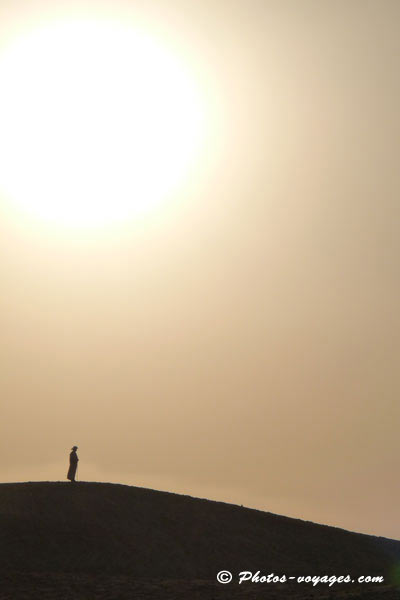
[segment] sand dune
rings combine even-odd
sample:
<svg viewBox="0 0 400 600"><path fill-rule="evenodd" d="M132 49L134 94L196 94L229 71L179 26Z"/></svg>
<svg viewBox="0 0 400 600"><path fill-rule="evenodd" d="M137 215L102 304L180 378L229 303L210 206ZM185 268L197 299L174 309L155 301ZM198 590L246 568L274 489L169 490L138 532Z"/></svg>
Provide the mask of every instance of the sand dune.
<svg viewBox="0 0 400 600"><path fill-rule="evenodd" d="M400 560L400 542L356 533L229 504L141 488L113 484L93 483L30 482L0 485L1 569L0 598L74 598L78 599L139 598L316 598L395 598L393 572ZM351 584L320 585L284 583L280 584L252 583L238 585L237 574L245 570L266 575L272 573L289 576L308 575L382 575L386 580L381 584ZM226 585L216 582L216 575L222 568L232 572L234 580Z"/></svg>

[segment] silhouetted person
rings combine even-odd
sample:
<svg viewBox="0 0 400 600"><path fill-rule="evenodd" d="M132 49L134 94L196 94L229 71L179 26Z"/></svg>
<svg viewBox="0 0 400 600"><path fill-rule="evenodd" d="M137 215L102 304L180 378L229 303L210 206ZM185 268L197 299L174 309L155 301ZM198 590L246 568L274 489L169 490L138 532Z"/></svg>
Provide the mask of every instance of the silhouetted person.
<svg viewBox="0 0 400 600"><path fill-rule="evenodd" d="M78 448L77 446L73 446L69 458L70 465L69 468L67 475L67 479L71 481L71 482L75 482L75 478L79 459L77 455L76 451Z"/></svg>

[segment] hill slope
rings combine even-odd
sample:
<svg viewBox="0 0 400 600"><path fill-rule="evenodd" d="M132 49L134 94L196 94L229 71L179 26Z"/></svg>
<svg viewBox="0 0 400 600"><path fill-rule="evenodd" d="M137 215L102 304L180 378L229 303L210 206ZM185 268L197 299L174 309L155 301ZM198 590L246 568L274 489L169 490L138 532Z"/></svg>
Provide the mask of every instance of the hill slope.
<svg viewBox="0 0 400 600"><path fill-rule="evenodd" d="M396 559L400 559L400 542L356 533L228 504L124 485L79 482L76 486L68 483L34 482L30 483L0 484L0 547L2 571L99 573L121 574L150 579L214 579L217 572L224 568L236 573L242 570L295 574L387 574Z"/></svg>

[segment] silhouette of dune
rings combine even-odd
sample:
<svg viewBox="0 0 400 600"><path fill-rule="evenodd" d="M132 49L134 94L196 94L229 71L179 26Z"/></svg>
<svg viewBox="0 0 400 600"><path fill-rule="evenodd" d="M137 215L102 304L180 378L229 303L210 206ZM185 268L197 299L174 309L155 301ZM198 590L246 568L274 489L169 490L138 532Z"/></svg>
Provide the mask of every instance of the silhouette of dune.
<svg viewBox="0 0 400 600"><path fill-rule="evenodd" d="M2 592L0 598L33 598L34 589L40 598L132 598L138 595L148 598L229 598L294 597L301 598L331 592L337 598L337 587L317 586L278 586L232 583L225 585L216 583L216 573L226 568L236 575L241 571L295 575L383 575L386 583L375 590L366 583L358 596L355 587L340 588L341 597L391 597L396 592L387 587L396 563L400 561L400 541L366 535L229 504L147 489L115 484L93 483L31 482L0 484L0 539Z"/></svg>

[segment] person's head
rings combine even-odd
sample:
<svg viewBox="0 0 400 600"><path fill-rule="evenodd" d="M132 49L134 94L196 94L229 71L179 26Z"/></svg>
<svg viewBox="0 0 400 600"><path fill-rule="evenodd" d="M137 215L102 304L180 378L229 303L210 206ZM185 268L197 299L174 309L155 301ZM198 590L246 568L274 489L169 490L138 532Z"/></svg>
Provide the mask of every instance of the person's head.
<svg viewBox="0 0 400 600"><path fill-rule="evenodd" d="M72 449L72 451L75 451L79 448L77 446L73 446Z"/></svg>

